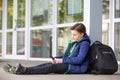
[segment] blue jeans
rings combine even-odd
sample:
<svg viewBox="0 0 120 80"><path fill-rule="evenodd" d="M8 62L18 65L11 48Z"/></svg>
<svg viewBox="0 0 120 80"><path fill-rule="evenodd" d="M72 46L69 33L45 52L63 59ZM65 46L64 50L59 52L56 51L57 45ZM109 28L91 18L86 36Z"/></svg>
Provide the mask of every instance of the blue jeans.
<svg viewBox="0 0 120 80"><path fill-rule="evenodd" d="M25 72L22 74L44 74L53 73L64 74L68 69L68 64L58 63L59 64L45 63L44 64L36 65L38 66L26 67L26 68Z"/></svg>

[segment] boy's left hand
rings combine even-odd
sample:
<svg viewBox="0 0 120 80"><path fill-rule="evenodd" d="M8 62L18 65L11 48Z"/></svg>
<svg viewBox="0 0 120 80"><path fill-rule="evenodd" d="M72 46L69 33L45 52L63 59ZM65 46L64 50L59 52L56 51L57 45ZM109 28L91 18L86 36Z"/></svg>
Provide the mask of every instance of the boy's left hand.
<svg viewBox="0 0 120 80"><path fill-rule="evenodd" d="M53 60L52 59L52 64L61 63L62 63L62 59L56 58Z"/></svg>

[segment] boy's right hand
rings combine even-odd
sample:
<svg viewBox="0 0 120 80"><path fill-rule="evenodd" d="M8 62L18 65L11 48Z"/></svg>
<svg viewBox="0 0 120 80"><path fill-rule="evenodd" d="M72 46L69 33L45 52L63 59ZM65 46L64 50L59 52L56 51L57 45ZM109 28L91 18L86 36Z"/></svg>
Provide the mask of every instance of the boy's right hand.
<svg viewBox="0 0 120 80"><path fill-rule="evenodd" d="M53 58L51 62L53 63L51 64L56 64L56 60L54 59Z"/></svg>

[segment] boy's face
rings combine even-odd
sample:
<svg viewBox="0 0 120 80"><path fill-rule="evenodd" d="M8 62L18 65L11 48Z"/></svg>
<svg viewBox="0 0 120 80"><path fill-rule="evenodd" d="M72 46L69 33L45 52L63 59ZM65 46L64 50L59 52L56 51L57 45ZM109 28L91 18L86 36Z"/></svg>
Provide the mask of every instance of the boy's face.
<svg viewBox="0 0 120 80"><path fill-rule="evenodd" d="M79 32L75 30L71 30L71 37L74 41L78 41L83 37L83 33L79 33Z"/></svg>

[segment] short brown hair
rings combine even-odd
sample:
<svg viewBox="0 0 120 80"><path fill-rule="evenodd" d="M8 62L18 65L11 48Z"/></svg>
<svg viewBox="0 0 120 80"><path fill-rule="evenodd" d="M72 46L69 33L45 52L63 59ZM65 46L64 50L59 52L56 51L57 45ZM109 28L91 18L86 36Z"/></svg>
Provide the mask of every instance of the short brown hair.
<svg viewBox="0 0 120 80"><path fill-rule="evenodd" d="M82 23L78 23L74 24L71 28L71 30L75 30L79 32L79 33L83 33L86 34L86 28L84 24Z"/></svg>

